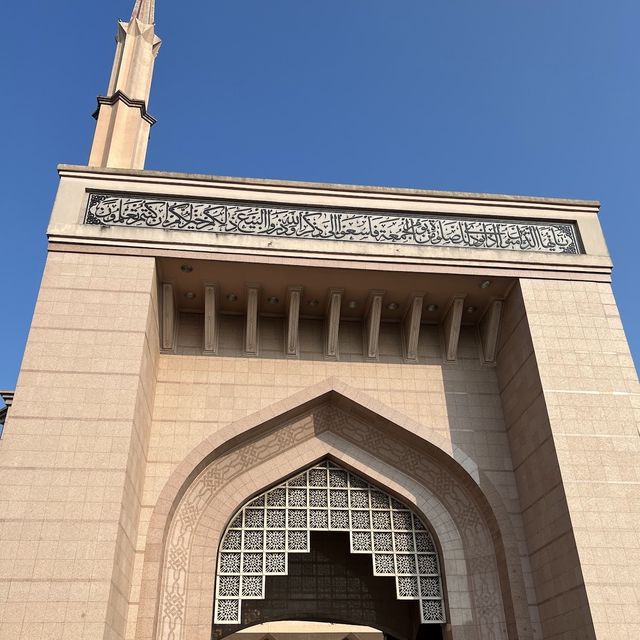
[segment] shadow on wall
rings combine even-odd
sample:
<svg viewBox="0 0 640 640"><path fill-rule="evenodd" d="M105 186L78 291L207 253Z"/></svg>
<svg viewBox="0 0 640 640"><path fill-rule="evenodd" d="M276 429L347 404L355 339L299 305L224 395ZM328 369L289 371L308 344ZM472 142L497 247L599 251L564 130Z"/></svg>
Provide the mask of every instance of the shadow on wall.
<svg viewBox="0 0 640 640"><path fill-rule="evenodd" d="M341 320L339 332L339 355L335 366L353 363L375 366L384 365L401 365L408 368L415 367L414 391L422 390L430 396L424 400L428 415L418 406L410 417L431 427L448 431L445 436L467 456L467 460L459 460L478 482L478 467L492 476L513 472L495 367L482 364L476 326L461 326L457 362L449 363L443 361L443 349L440 326L423 324L420 331L417 363L408 363L404 358L400 323L381 322L379 337L379 357L374 360L365 357L363 322ZM190 356L247 358L243 346L245 316L221 316L218 355L203 355L203 314L181 312L179 316L176 354ZM258 325L258 358L287 360L284 346L286 323L284 318L260 317ZM324 321L320 319L301 319L299 329L300 361L332 362L324 356ZM506 484L499 477L496 484ZM392 378L394 373L384 375ZM434 367L438 373L434 378Z"/></svg>
<svg viewBox="0 0 640 640"><path fill-rule="evenodd" d="M474 464L469 464L459 460L476 481L480 481L478 469L488 474L495 485L505 485L505 480L499 477L513 472L511 460L508 437L506 432L499 387L495 367L481 364L479 357L479 346L474 327L466 327L461 331L458 349L458 358L456 363L442 363L442 376L446 406L447 420L452 444L458 447Z"/></svg>
<svg viewBox="0 0 640 640"><path fill-rule="evenodd" d="M476 326L461 326L457 362L444 363L440 326L423 324L420 333L417 363L407 363L404 357L400 323L382 322L380 326L378 358L374 361L365 357L363 322L342 320L340 324L338 365L348 363L403 365L407 367L416 367L416 389L434 390L430 402L443 402L440 415L445 416L437 427L448 428L451 443L461 449L475 465L490 474L512 473L509 449L495 367L483 365L480 359L480 348ZM181 312L179 318L176 354L181 355L208 357L228 357L247 358L243 345L245 320L243 316L222 316L220 323L219 350L217 356L203 355L203 314ZM284 318L261 317L258 324L259 340L259 358L286 360L284 346L286 322ZM302 319L299 326L300 354L299 361L331 362L323 355L324 320ZM433 375L422 374L426 368L437 367L443 384L434 389ZM412 414L411 417L427 424L430 418ZM474 465L463 464L478 482L478 473L471 470Z"/></svg>

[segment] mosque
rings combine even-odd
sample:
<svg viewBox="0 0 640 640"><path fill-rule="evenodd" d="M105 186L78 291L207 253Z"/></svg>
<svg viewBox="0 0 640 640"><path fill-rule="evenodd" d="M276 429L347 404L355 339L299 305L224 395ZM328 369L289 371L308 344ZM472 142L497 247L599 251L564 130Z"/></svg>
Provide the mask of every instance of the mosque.
<svg viewBox="0 0 640 640"><path fill-rule="evenodd" d="M8 409L0 446L0 639L5 640L603 640L640 639L640 389L611 288L612 265L598 219L598 202L194 175L143 170L153 119L147 107L159 41L154 29L154 0L137 0L129 22L118 22L114 65L106 94L98 98L95 134L87 166L59 166L60 182L49 225L47 261L15 394L6 391Z"/></svg>

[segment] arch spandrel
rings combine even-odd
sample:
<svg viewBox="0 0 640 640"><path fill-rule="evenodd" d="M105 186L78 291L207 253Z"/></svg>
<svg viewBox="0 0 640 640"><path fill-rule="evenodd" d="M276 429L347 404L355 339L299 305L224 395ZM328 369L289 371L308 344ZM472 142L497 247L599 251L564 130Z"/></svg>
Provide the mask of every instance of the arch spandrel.
<svg viewBox="0 0 640 640"><path fill-rule="evenodd" d="M452 596L450 607L451 628L459 627L466 637L524 638L511 623L507 634L505 621L514 618L514 603L505 574L520 570L517 557L506 557L495 516L473 478L442 448L417 436L421 426L406 419L398 425L397 412L381 410L381 405L372 399L369 409L331 388L305 397L298 393L279 416L277 410L267 411L231 426L226 432L210 438L194 451L166 486L151 520L143 573L144 577L138 628L140 640L177 639L203 637L202 625L211 624L216 555L221 535L239 505L289 475L328 455L368 479L390 490L407 503L417 506L422 515L436 513L432 523L442 545L443 568ZM209 610L200 603L206 599L212 604ZM517 613L524 619L526 606Z"/></svg>

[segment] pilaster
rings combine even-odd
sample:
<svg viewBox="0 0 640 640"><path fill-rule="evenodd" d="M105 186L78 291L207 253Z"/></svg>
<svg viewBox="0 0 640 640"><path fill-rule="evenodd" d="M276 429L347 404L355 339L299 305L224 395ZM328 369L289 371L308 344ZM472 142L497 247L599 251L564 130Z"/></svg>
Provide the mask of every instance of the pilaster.
<svg viewBox="0 0 640 640"><path fill-rule="evenodd" d="M158 346L155 261L148 258L52 253L48 259L13 404L0 447L2 469L10 471L0 486L4 523L14 522L16 526L3 527L3 554L0 591L13 594L11 600L0 599L1 637L22 640L37 638L124 638L129 603L156 377Z"/></svg>

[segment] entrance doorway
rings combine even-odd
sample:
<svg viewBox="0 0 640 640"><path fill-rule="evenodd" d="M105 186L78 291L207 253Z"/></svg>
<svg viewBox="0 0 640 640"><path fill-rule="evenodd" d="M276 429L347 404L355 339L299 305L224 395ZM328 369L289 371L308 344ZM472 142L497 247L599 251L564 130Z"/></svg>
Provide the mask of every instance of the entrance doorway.
<svg viewBox="0 0 640 640"><path fill-rule="evenodd" d="M309 552L290 555L287 575L266 576L265 598L260 600L247 600L242 608L242 625L214 625L212 638L232 638L236 640L260 640L267 638L274 640L394 640L442 640L441 625L420 624L419 601L397 599L394 576L374 576L370 555L351 554L349 534L345 532L312 531ZM266 624L274 621L289 621L282 625Z"/></svg>

